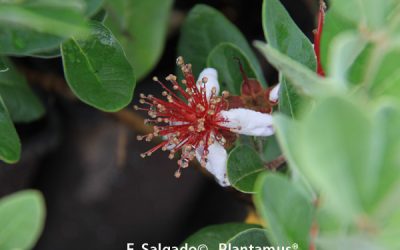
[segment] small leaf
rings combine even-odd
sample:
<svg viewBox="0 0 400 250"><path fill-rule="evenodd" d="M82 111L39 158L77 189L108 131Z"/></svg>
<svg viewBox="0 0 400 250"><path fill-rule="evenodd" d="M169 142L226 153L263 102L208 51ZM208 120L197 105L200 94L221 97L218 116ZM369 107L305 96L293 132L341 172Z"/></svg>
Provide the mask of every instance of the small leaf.
<svg viewBox="0 0 400 250"><path fill-rule="evenodd" d="M268 240L266 236L266 229L252 228L253 229L248 229L239 233L232 238L226 244L230 244L232 248L238 247L236 248L240 250L242 246L243 247L248 248L251 244L256 250L258 247L262 249L263 247L270 246L270 242Z"/></svg>
<svg viewBox="0 0 400 250"><path fill-rule="evenodd" d="M0 249L32 249L35 245L43 229L45 217L45 207L42 195L38 191L31 190L27 191L21 191L5 197L0 200Z"/></svg>
<svg viewBox="0 0 400 250"><path fill-rule="evenodd" d="M231 151L228 157L227 170L228 177L231 185L240 191L248 193L254 193L254 184L256 179L260 173L266 170L264 164L255 150L245 145L240 145Z"/></svg>
<svg viewBox="0 0 400 250"><path fill-rule="evenodd" d="M204 228L198 231L185 240L181 245L187 243L189 247L192 246L197 247L201 245L206 244L209 250L219 250L219 244L227 242L236 235L241 232L253 228L259 228L259 226L250 224L236 223L229 223L227 224L213 225Z"/></svg>
<svg viewBox="0 0 400 250"><path fill-rule="evenodd" d="M126 54L128 59L135 70L138 81L150 72L159 60L163 51L167 33L168 22L173 0L165 0L161 1L157 0L114 0L108 2L106 8L108 15L106 22L106 26L110 28L113 33L120 42Z"/></svg>
<svg viewBox="0 0 400 250"><path fill-rule="evenodd" d="M61 49L65 75L68 83L73 92L84 102L101 110L110 112L119 110L130 103L135 85L135 78L133 70L125 56L123 51L119 43L109 30L101 24L93 21L90 26L91 28L91 34L84 39L78 39L73 38L62 44Z"/></svg>
<svg viewBox="0 0 400 250"><path fill-rule="evenodd" d="M249 60L239 48L234 45L230 43L222 43L215 47L210 53L207 60L207 67L215 68L218 72L219 79L223 89L227 90L234 95L240 95L243 78L239 68L239 65L236 59L239 59L243 67L245 72L249 78L256 78L256 74L254 68L251 64Z"/></svg>
<svg viewBox="0 0 400 250"><path fill-rule="evenodd" d="M266 39L270 46L276 49L287 56L309 68L310 70L315 71L316 67L316 60L314 50L312 44L292 19L279 0L264 0L262 10L262 18L264 34ZM284 77L280 78L281 87L279 93L279 111L294 117L297 115L301 103L305 101L304 97L300 96L290 81L289 81Z"/></svg>
<svg viewBox="0 0 400 250"><path fill-rule="evenodd" d="M29 122L35 120L39 118L43 115L45 111L43 106L40 101L33 92L22 75L19 73L17 71L11 62L7 58L2 58L8 67L10 69L6 72L0 73L0 93L13 121L16 122Z"/></svg>
<svg viewBox="0 0 400 250"><path fill-rule="evenodd" d="M258 210L261 214L265 221L267 221L270 229L267 233L268 238L273 245L291 246L293 243L297 243L300 249L305 250L309 249L309 236L314 214L314 209L310 200L305 197L302 192L285 177L279 174L264 174L257 179L256 188L257 192L255 196L255 203Z"/></svg>
<svg viewBox="0 0 400 250"><path fill-rule="evenodd" d="M84 4L79 0L65 1L61 0L47 1L34 0L30 1L14 1L7 3L3 3L0 9L0 53L11 55L28 55L56 48L61 42L72 35L83 34L87 32L86 22L82 14Z"/></svg>
<svg viewBox="0 0 400 250"><path fill-rule="evenodd" d="M20 157L21 149L20 140L9 115L6 107L0 95L0 159L7 163L14 163L18 161Z"/></svg>
<svg viewBox="0 0 400 250"><path fill-rule="evenodd" d="M215 9L205 5L197 4L190 12L186 19L181 31L181 35L178 46L178 54L184 57L185 61L192 64L194 74L198 75L207 63L207 58L209 54L215 47L221 43L227 42L231 43L240 48L251 64L254 68L258 80L263 84L265 83L262 70L258 62L256 57L242 33L227 19L219 12Z"/></svg>
<svg viewBox="0 0 400 250"><path fill-rule="evenodd" d="M343 90L339 84L327 80L323 78L318 76L312 71L307 68L301 64L295 61L289 57L279 52L279 51L264 43L256 41L254 44L265 56L272 65L276 68L297 88L299 92L309 96L319 96L337 92Z"/></svg>

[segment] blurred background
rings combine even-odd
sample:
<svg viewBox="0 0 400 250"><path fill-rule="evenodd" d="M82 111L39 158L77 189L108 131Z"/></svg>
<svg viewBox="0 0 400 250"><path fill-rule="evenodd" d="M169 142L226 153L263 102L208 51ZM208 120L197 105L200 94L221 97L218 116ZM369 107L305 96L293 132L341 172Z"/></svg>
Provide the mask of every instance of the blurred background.
<svg viewBox="0 0 400 250"><path fill-rule="evenodd" d="M202 227L213 224L245 220L251 210L251 197L245 197L232 189L223 189L195 166L185 170L180 179L175 179L176 162L168 159L166 153L159 152L148 158L142 159L139 155L153 144L136 141L136 135L146 130L136 115L132 116L133 108L113 114L103 113L76 100L70 92L63 78L61 59L39 59L27 58L12 58L21 71L25 73L28 81L46 105L47 113L41 120L27 124L17 124L17 129L21 137L23 150L20 162L14 165L0 164L0 195L5 196L21 189L34 188L41 190L46 198L47 214L45 229L36 247L41 250L66 249L125 249L127 242L173 245L177 245L188 236ZM179 29L188 11L197 3L203 3L214 7L220 11L243 32L248 40L264 40L261 23L261 0L247 1L233 0L196 1L176 0L171 14L167 40L160 62L150 75L139 82L135 91L134 103L140 93L159 93L158 86L150 79L155 75L162 77L175 72L176 49L179 36ZM312 39L318 0L281 0L285 7L302 30ZM277 82L277 76L265 60L259 57L269 83L273 84Z"/></svg>

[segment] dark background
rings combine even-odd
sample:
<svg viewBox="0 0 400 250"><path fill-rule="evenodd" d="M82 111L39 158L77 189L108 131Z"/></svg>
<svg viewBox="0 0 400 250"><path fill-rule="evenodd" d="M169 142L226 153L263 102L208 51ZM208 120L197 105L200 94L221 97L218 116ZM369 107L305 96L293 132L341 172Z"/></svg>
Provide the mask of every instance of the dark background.
<svg viewBox="0 0 400 250"><path fill-rule="evenodd" d="M28 80L47 106L47 115L39 121L28 124L18 124L17 128L22 140L23 149L21 161L15 165L6 165L0 162L0 197L22 189L33 188L41 190L45 196L47 208L47 216L45 228L36 248L41 250L86 249L126 249L126 242L177 245L188 236L197 230L207 225L244 220L250 210L249 197L245 197L234 190L221 188L210 177L203 174L195 166L185 170L181 178L177 180L173 176L177 167L176 162L168 159L166 153L157 153L146 159L140 158L140 154L152 145L135 140L138 131L132 130L132 125L113 115L103 113L71 98L64 82L59 79L63 76L61 62L58 58L48 60L28 58L14 58L15 62L27 75ZM261 23L261 0L242 1L238 0L198 1L176 0L171 19L176 21L171 26L164 53L160 62L149 77L139 82L135 92L136 98L140 92L155 93L157 86L151 82L151 76L156 75L162 77L175 71L176 48L179 35L179 24L190 9L197 3L206 3L220 10L242 31L250 42L255 39L264 40ZM317 0L282 0L283 4L303 31L311 38L314 26L317 7ZM268 81L273 84L277 82L276 72L260 57Z"/></svg>

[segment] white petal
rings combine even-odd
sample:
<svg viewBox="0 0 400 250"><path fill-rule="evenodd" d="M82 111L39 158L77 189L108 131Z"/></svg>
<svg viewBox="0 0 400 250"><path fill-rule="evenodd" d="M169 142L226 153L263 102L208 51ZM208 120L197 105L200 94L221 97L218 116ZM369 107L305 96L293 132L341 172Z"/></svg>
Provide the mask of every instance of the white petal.
<svg viewBox="0 0 400 250"><path fill-rule="evenodd" d="M206 85L206 95L208 99L211 95L211 91L214 86L216 89L216 95L218 95L220 90L218 79L218 74L215 68L205 68L200 74L198 78L197 82L201 82L204 77L205 77L208 79Z"/></svg>
<svg viewBox="0 0 400 250"><path fill-rule="evenodd" d="M220 185L225 187L226 186L230 186L229 179L228 181L227 174L227 153L224 147L219 144L218 142L214 142L214 143L210 145L208 149L209 151L206 165L206 169L212 174ZM203 150L199 148L196 152L196 157L200 163Z"/></svg>
<svg viewBox="0 0 400 250"><path fill-rule="evenodd" d="M269 100L273 102L277 102L279 97L280 85L280 83L278 83L270 92L269 96Z"/></svg>
<svg viewBox="0 0 400 250"><path fill-rule="evenodd" d="M255 136L269 136L274 134L274 130L272 120L272 116L269 114L262 113L247 109L241 108L231 109L227 111L221 111L221 114L227 121L220 125L222 125L231 128L236 129L237 133L246 135Z"/></svg>

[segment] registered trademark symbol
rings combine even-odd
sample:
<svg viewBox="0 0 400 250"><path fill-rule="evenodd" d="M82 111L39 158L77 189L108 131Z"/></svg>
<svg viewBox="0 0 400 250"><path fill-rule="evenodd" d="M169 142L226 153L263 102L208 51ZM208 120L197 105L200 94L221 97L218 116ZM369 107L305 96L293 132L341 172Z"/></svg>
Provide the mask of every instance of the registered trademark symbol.
<svg viewBox="0 0 400 250"><path fill-rule="evenodd" d="M297 243L293 243L292 246L292 248L293 250L297 250L298 248L298 244Z"/></svg>

